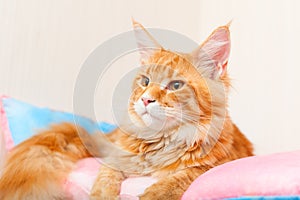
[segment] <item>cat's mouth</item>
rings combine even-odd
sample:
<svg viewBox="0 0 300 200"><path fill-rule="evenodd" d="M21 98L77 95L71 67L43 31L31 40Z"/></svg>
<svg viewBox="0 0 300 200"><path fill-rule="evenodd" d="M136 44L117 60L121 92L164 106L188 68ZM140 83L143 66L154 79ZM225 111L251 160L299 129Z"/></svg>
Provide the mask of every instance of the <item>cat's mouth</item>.
<svg viewBox="0 0 300 200"><path fill-rule="evenodd" d="M149 114L147 110L145 111L142 113L141 112L141 116L146 115L144 114Z"/></svg>
<svg viewBox="0 0 300 200"><path fill-rule="evenodd" d="M141 114L142 118L144 116L148 116L157 120L162 120L160 119L146 110L147 111L145 111Z"/></svg>
<svg viewBox="0 0 300 200"><path fill-rule="evenodd" d="M166 116L165 114L159 106L154 104L146 106L141 103L143 101L139 101L134 105L134 109L137 116L143 121L146 126L150 126L157 127L161 128L166 122Z"/></svg>

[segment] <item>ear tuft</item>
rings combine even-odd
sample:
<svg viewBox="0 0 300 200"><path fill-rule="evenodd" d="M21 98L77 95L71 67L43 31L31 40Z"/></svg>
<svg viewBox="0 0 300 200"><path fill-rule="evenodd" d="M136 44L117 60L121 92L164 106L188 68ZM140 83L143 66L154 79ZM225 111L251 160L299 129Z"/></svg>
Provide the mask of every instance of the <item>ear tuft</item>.
<svg viewBox="0 0 300 200"><path fill-rule="evenodd" d="M215 79L219 78L225 74L227 66L228 58L229 56L231 43L230 42L230 33L229 28L231 21L226 25L220 27L213 31L213 32L207 39L203 44L194 51L193 51L191 55L193 60L193 64L205 75L211 78L211 79Z"/></svg>
<svg viewBox="0 0 300 200"><path fill-rule="evenodd" d="M138 48L141 56L141 62L143 63L149 59L153 54L159 50L163 49L161 46L146 29L139 23L132 18L132 22L135 35L137 43Z"/></svg>

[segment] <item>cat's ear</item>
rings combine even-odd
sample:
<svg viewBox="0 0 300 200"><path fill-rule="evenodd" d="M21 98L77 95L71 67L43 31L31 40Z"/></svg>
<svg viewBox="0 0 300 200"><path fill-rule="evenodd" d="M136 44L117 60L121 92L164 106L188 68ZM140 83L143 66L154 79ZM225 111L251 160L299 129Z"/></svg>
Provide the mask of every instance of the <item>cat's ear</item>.
<svg viewBox="0 0 300 200"><path fill-rule="evenodd" d="M229 29L230 23L226 25L220 27L213 31L213 33L209 36L205 42L194 51L191 54L194 66L198 68L202 73L203 75L207 76L212 79L218 79L226 74L228 58L230 53L230 45L231 47L230 38L230 33Z"/></svg>
<svg viewBox="0 0 300 200"><path fill-rule="evenodd" d="M139 52L141 57L140 59L142 63L143 63L149 59L153 54L159 50L163 49L162 47L153 37L141 24L137 22L132 18L133 27Z"/></svg>

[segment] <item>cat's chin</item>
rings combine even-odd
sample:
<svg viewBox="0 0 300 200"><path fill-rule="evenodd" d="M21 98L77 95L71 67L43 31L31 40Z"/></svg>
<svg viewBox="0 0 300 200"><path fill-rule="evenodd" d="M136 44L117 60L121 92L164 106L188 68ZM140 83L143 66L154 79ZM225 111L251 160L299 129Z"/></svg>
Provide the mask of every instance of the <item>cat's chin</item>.
<svg viewBox="0 0 300 200"><path fill-rule="evenodd" d="M154 116L149 113L144 113L144 114L140 116L140 117L144 123L144 126L149 128L154 129L159 131L159 130L163 129L164 125L165 124L163 119L160 119Z"/></svg>
<svg viewBox="0 0 300 200"><path fill-rule="evenodd" d="M166 118L161 119L161 118L154 116L148 113L146 113L141 116L140 117L144 123L145 128L147 128L147 127L153 130L161 131L164 130L168 130L173 128L178 125L177 121L173 118L168 117Z"/></svg>

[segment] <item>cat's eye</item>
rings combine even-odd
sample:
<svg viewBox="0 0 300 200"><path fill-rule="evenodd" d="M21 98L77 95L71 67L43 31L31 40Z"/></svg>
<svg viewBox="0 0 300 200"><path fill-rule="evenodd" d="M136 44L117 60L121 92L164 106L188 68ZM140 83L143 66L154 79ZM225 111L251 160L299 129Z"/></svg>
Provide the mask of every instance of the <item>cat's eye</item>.
<svg viewBox="0 0 300 200"><path fill-rule="evenodd" d="M182 88L182 87L184 84L184 82L179 80L174 80L176 81L172 81L168 84L167 89L172 90L177 90L181 88Z"/></svg>
<svg viewBox="0 0 300 200"><path fill-rule="evenodd" d="M140 82L143 87L147 87L148 86L150 81L148 77L144 76L143 76L141 80L141 82Z"/></svg>

